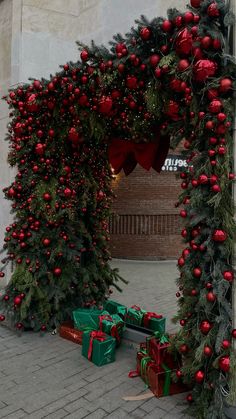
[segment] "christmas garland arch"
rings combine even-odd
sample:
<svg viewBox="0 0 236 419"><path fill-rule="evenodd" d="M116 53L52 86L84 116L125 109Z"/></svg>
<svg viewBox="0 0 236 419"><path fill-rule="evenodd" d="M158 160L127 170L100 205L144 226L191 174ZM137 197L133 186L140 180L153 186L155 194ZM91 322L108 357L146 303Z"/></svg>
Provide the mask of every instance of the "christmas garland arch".
<svg viewBox="0 0 236 419"><path fill-rule="evenodd" d="M236 330L232 330L232 287L234 276L232 261L235 228L232 195L233 170L232 165L233 140L232 129L234 114L233 97L236 75L236 66L231 56L225 53L225 42L232 17L224 0L192 0L188 11L182 14L175 9L168 10L168 19L156 18L149 22L143 15L127 36L115 35L110 49L93 44L89 47L79 44L81 50L81 61L65 64L59 72L48 80L33 80L10 91L7 101L11 109L7 139L10 143L9 163L18 169L14 182L5 189L6 198L11 200L15 221L6 228L3 265L0 276L4 276L4 268L9 261L14 261L15 270L0 302L4 312L0 317L3 322L6 314L12 318L17 328L49 329L69 316L74 307L100 305L108 297L110 285L118 286L119 274L109 266L109 238L108 223L113 195L111 188L112 173L108 159L108 149L113 141L154 144L163 158L170 141L174 149L182 140L189 165L181 174L183 191L179 197L180 215L185 220L185 227L181 233L187 245L178 261L180 273L178 284L179 309L176 319L182 327L172 342L173 346L184 358L184 366L178 373L187 383L194 383L193 391L188 396L190 411L196 418L222 418L222 389L229 383L233 393L235 365L231 343L236 337Z"/></svg>

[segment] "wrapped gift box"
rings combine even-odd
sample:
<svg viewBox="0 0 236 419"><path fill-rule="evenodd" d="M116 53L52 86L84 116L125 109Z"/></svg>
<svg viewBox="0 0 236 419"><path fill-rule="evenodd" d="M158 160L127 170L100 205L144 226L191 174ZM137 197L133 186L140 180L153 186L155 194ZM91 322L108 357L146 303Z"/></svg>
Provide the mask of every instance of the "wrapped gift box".
<svg viewBox="0 0 236 419"><path fill-rule="evenodd" d="M154 362L144 349L143 351L139 351L137 354L137 372L141 377L146 384L148 385L148 373L147 375L148 370L151 365L154 365Z"/></svg>
<svg viewBox="0 0 236 419"><path fill-rule="evenodd" d="M152 336L147 338L146 341L147 351L149 355L155 362L158 366L164 362L169 364L167 365L172 365L173 363L173 357L168 351L168 350L170 346L169 339L168 335L157 332L156 334Z"/></svg>
<svg viewBox="0 0 236 419"><path fill-rule="evenodd" d="M189 389L179 380L178 382L174 382L171 377L172 373L177 370L173 370L168 366L164 363L159 365L150 364L147 370L147 379L150 389L154 394L157 397L172 395L188 391Z"/></svg>
<svg viewBox="0 0 236 419"><path fill-rule="evenodd" d="M115 315L100 315L99 318L99 326L100 330L101 330L107 334L108 334L115 338L118 345L121 341L122 335L124 327L124 322L118 314L113 314Z"/></svg>
<svg viewBox="0 0 236 419"><path fill-rule="evenodd" d="M166 320L163 316L153 312L145 312L144 316L143 314L142 324L145 328L150 329L153 331L158 331L162 333L166 332L165 331L165 328Z"/></svg>
<svg viewBox="0 0 236 419"><path fill-rule="evenodd" d="M72 321L68 321L61 324L59 330L59 334L61 337L74 342L78 344L82 345L82 340L83 332L74 328Z"/></svg>
<svg viewBox="0 0 236 419"><path fill-rule="evenodd" d="M123 320L127 313L127 307L115 301L111 300L107 300L105 304L104 305L104 310L108 311L110 315L117 314L118 314Z"/></svg>
<svg viewBox="0 0 236 419"><path fill-rule="evenodd" d="M89 309L85 308L79 308L73 311L73 316L75 328L81 330L81 331L90 330L98 330L99 328L99 316L105 314L110 314L106 311L93 308Z"/></svg>
<svg viewBox="0 0 236 419"><path fill-rule="evenodd" d="M101 331L86 331L83 333L82 348L82 355L98 366L101 366L115 361L115 356L116 340L112 337L108 335Z"/></svg>
<svg viewBox="0 0 236 419"><path fill-rule="evenodd" d="M143 310L138 306L135 305L130 308L129 308L125 317L125 321L129 324L140 325L141 327L142 323L143 317L146 312L146 311Z"/></svg>

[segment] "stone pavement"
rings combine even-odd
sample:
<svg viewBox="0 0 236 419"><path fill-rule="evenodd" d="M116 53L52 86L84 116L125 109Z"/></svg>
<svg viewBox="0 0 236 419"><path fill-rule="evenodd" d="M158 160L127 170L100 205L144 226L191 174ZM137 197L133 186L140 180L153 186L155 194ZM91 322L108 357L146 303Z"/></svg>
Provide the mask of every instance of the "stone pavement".
<svg viewBox="0 0 236 419"><path fill-rule="evenodd" d="M144 384L140 378L128 378L128 372L135 368L135 347L126 341L117 351L117 358L116 362L99 368L87 361L81 354L81 347L56 335L46 334L42 336L27 331L20 337L4 326L0 326L0 418L16 419L20 418L35 419L44 418L59 419L64 417L78 419L82 418L93 419L105 418L118 419L122 418L173 419L187 417L182 414L184 394L158 399L154 397L148 400L132 401L124 401L122 397L145 393ZM113 266L119 267L121 274L131 282L119 296L114 292L113 296L128 305L138 304L151 310L157 310L169 316L175 312L175 288L174 279L177 273L174 262L134 262L113 260Z"/></svg>

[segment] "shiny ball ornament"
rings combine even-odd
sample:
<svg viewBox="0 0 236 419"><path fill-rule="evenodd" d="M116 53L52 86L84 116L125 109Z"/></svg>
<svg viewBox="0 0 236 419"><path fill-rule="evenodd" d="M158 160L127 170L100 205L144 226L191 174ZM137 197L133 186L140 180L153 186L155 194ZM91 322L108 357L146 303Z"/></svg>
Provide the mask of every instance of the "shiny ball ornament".
<svg viewBox="0 0 236 419"><path fill-rule="evenodd" d="M177 54L182 55L189 55L191 51L193 42L192 34L189 32L187 28L183 29L178 33L178 34L176 38L175 45L175 47Z"/></svg>
<svg viewBox="0 0 236 419"><path fill-rule="evenodd" d="M21 300L20 296L16 296L13 301L14 301L14 305L18 306L19 305L22 303L22 298Z"/></svg>
<svg viewBox="0 0 236 419"><path fill-rule="evenodd" d="M202 274L202 270L200 268L196 268L193 270L193 274L196 278L200 278L201 274Z"/></svg>
<svg viewBox="0 0 236 419"><path fill-rule="evenodd" d="M213 99L210 104L209 103L208 110L212 113L219 113L222 107L222 102L218 99Z"/></svg>
<svg viewBox="0 0 236 419"><path fill-rule="evenodd" d="M204 36L201 40L201 47L204 49L209 49L212 44L212 38L209 36Z"/></svg>
<svg viewBox="0 0 236 419"><path fill-rule="evenodd" d="M213 292L209 292L206 294L206 298L208 302L215 302L217 297L216 296Z"/></svg>
<svg viewBox="0 0 236 419"><path fill-rule="evenodd" d="M9 295L4 295L3 300L7 302L7 300L8 302L10 298Z"/></svg>
<svg viewBox="0 0 236 419"><path fill-rule="evenodd" d="M44 150L45 148L44 144L40 143L37 143L35 147L35 153L40 156L42 156L44 154Z"/></svg>
<svg viewBox="0 0 236 419"><path fill-rule="evenodd" d="M225 339L222 341L222 348L225 349L229 349L231 345L231 342L229 340Z"/></svg>
<svg viewBox="0 0 236 419"><path fill-rule="evenodd" d="M213 354L213 351L211 347L206 345L204 348L203 352L205 356L209 357L210 356Z"/></svg>
<svg viewBox="0 0 236 419"><path fill-rule="evenodd" d="M233 282L234 277L234 273L231 271L224 271L223 273L223 277L226 281L231 282Z"/></svg>
<svg viewBox="0 0 236 419"><path fill-rule="evenodd" d="M208 183L208 176L204 174L203 174L199 176L198 180L199 184L203 184L203 185Z"/></svg>
<svg viewBox="0 0 236 419"><path fill-rule="evenodd" d="M70 198L72 194L72 192L70 188L65 188L63 192L63 193L66 198Z"/></svg>
<svg viewBox="0 0 236 419"><path fill-rule="evenodd" d="M181 256L178 260L178 266L181 267L185 265L185 259L182 257Z"/></svg>
<svg viewBox="0 0 236 419"><path fill-rule="evenodd" d="M47 329L46 325L43 324L40 329L40 330L44 332L44 331L48 330Z"/></svg>
<svg viewBox="0 0 236 419"><path fill-rule="evenodd" d="M45 247L48 247L50 245L51 241L50 239L46 238L45 239L44 238L42 242Z"/></svg>
<svg viewBox="0 0 236 419"><path fill-rule="evenodd" d="M68 139L74 143L78 143L79 139L79 135L77 131L74 127L73 127L69 129L68 135Z"/></svg>
<svg viewBox="0 0 236 419"><path fill-rule="evenodd" d="M176 374L177 378L181 378L183 375L182 371L180 370L176 370Z"/></svg>
<svg viewBox="0 0 236 419"><path fill-rule="evenodd" d="M183 218L186 218L187 216L187 211L185 210L181 210L179 215Z"/></svg>
<svg viewBox="0 0 236 419"><path fill-rule="evenodd" d="M186 397L186 399L188 403L192 403L193 402L193 398L192 394L188 394Z"/></svg>
<svg viewBox="0 0 236 419"><path fill-rule="evenodd" d="M161 57L159 56L161 55L155 54L154 54L150 56L149 59L150 64L152 67L156 67L159 62Z"/></svg>
<svg viewBox="0 0 236 419"><path fill-rule="evenodd" d="M182 344L179 349L180 353L185 354L189 351L189 349L187 345L186 344Z"/></svg>
<svg viewBox="0 0 236 419"><path fill-rule="evenodd" d="M167 33L172 31L173 26L171 22L172 21L166 20L164 20L161 26L163 31Z"/></svg>
<svg viewBox="0 0 236 419"><path fill-rule="evenodd" d="M214 193L218 193L221 192L221 188L218 184L214 184L211 188L211 189Z"/></svg>
<svg viewBox="0 0 236 419"><path fill-rule="evenodd" d="M132 89L130 90L134 90L138 88L138 81L136 76L127 76L126 80L126 84L127 88Z"/></svg>
<svg viewBox="0 0 236 419"><path fill-rule="evenodd" d="M181 59L178 64L177 68L180 72L184 72L185 70L189 68L190 64L190 62L186 59Z"/></svg>
<svg viewBox="0 0 236 419"><path fill-rule="evenodd" d="M53 269L53 272L54 276L59 277L60 276L62 272L61 268L57 267Z"/></svg>
<svg viewBox="0 0 236 419"><path fill-rule="evenodd" d="M190 0L190 2L191 6L195 8L199 8L203 0Z"/></svg>
<svg viewBox="0 0 236 419"><path fill-rule="evenodd" d="M151 35L151 30L148 28L147 27L143 27L140 31L140 36L142 40L146 41L150 39Z"/></svg>
<svg viewBox="0 0 236 419"><path fill-rule="evenodd" d="M185 12L184 16L184 20L186 24L188 24L192 22L193 22L194 18L194 16L192 12L188 11L189 12Z"/></svg>
<svg viewBox="0 0 236 419"><path fill-rule="evenodd" d="M235 340L236 338L236 329L233 329L231 333L232 336Z"/></svg>
<svg viewBox="0 0 236 419"><path fill-rule="evenodd" d="M44 201L49 202L50 202L52 198L50 193L44 193L43 196Z"/></svg>
<svg viewBox="0 0 236 419"><path fill-rule="evenodd" d="M226 93L230 90L232 89L232 80L228 78L224 78L220 80L219 91L221 93Z"/></svg>
<svg viewBox="0 0 236 419"><path fill-rule="evenodd" d="M199 328L202 333L206 335L206 333L207 335L213 326L209 321L205 320L204 320L200 323L200 327Z"/></svg>
<svg viewBox="0 0 236 419"><path fill-rule="evenodd" d="M5 317L2 313L0 316L0 322L4 321L5 319Z"/></svg>
<svg viewBox="0 0 236 419"><path fill-rule="evenodd" d="M230 357L228 356L222 356L219 360L219 364L218 364L220 369L224 372L229 372L230 368Z"/></svg>
<svg viewBox="0 0 236 419"><path fill-rule="evenodd" d="M180 324L182 327L186 325L186 320L185 319L181 319L180 322Z"/></svg>
<svg viewBox="0 0 236 419"><path fill-rule="evenodd" d="M1 271L0 272L0 278L3 278L5 275L5 273Z"/></svg>
<svg viewBox="0 0 236 419"><path fill-rule="evenodd" d="M220 16L220 12L216 3L217 2L214 2L212 3L208 6L207 11L208 16L215 18Z"/></svg>
<svg viewBox="0 0 236 419"><path fill-rule="evenodd" d="M112 108L113 103L112 98L113 97L107 96L102 96L100 100L99 101L99 112L105 115L109 114Z"/></svg>
<svg viewBox="0 0 236 419"><path fill-rule="evenodd" d="M23 324L19 322L16 324L16 328L19 330L22 330L23 328Z"/></svg>
<svg viewBox="0 0 236 419"><path fill-rule="evenodd" d="M89 56L89 52L85 49L83 50L82 51L80 55L82 61L85 62L88 60Z"/></svg>
<svg viewBox="0 0 236 419"><path fill-rule="evenodd" d="M224 242L227 238L228 236L226 232L222 230L215 230L212 235L212 237L213 241L218 242Z"/></svg>
<svg viewBox="0 0 236 419"><path fill-rule="evenodd" d="M203 371L201 370L199 370L195 373L194 378L197 383L202 383L204 380L205 375Z"/></svg>
<svg viewBox="0 0 236 419"><path fill-rule="evenodd" d="M194 77L196 81L200 82L204 82L209 78L207 77L211 77L215 75L217 69L217 65L214 61L206 59L201 59L203 60L199 60L194 64L193 71Z"/></svg>
<svg viewBox="0 0 236 419"><path fill-rule="evenodd" d="M221 112L219 114L218 112L217 119L220 123L221 122L225 121L227 117L225 113Z"/></svg>

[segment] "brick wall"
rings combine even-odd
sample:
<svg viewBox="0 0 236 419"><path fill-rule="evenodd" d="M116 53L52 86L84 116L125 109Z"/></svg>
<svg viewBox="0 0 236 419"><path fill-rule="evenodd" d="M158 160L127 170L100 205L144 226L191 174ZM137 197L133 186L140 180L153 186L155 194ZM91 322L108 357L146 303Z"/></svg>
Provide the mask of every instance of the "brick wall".
<svg viewBox="0 0 236 419"><path fill-rule="evenodd" d="M111 218L110 222L111 242L111 252L113 257L124 258L150 259L177 258L183 248L183 244L181 240L180 232L182 228L181 224L181 220L178 215L179 209L174 206L180 192L180 179L172 172L162 172L159 174L152 170L148 172L139 166L127 177L122 172L117 175L113 183L113 189L118 198L114 201L113 208L114 214Z"/></svg>

